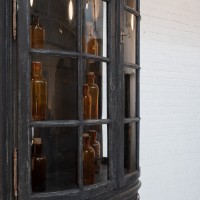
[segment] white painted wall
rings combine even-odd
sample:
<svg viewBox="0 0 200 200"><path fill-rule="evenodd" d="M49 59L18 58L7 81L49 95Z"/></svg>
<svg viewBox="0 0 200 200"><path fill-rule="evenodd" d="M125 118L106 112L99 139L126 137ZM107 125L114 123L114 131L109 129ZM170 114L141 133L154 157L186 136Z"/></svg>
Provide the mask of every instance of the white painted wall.
<svg viewBox="0 0 200 200"><path fill-rule="evenodd" d="M200 0L141 0L141 13L142 17L141 26L141 115L141 139L140 154L141 176L142 186L140 190L141 200L200 200Z"/></svg>

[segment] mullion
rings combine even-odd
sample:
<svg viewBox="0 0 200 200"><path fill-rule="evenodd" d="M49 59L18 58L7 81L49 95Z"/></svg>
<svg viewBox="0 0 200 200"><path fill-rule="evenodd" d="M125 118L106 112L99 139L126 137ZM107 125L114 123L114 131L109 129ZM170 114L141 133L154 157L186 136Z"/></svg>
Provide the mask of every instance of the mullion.
<svg viewBox="0 0 200 200"><path fill-rule="evenodd" d="M81 53L80 50L81 47L82 48L82 44L81 46L79 45L80 47L77 49L79 49L79 52L71 51L62 51L46 49L31 49L30 52L32 54L37 54L53 56L70 57L76 58L80 58L82 57L86 59L92 59L98 61L109 63L110 61L110 59L106 57L98 56L90 54L85 53Z"/></svg>
<svg viewBox="0 0 200 200"><path fill-rule="evenodd" d="M135 69L139 69L141 67L137 64L127 63L125 61L124 66L124 67L129 68Z"/></svg>
<svg viewBox="0 0 200 200"><path fill-rule="evenodd" d="M106 63L110 62L110 59L106 57L96 56L97 55L83 53L82 56L86 59L93 59L94 60L104 62L108 62Z"/></svg>
<svg viewBox="0 0 200 200"><path fill-rule="evenodd" d="M72 127L84 125L95 125L110 124L111 122L111 120L109 119L98 119L96 120L86 120L82 121L76 120L67 120L69 121L62 120L46 121L33 121L29 123L29 126L32 127Z"/></svg>
<svg viewBox="0 0 200 200"><path fill-rule="evenodd" d="M83 67L82 48L82 8L82 0L78 0L77 8L78 12L78 34L78 51L80 54L80 56L78 62L78 117L81 122L83 119L82 112L83 114L82 100L83 92L82 88L83 82ZM78 181L79 187L82 191L83 187L83 161L82 163L83 157L83 152L82 154L83 148L82 135L83 129L83 125L81 125L78 129L78 156L77 161L78 159Z"/></svg>
<svg viewBox="0 0 200 200"><path fill-rule="evenodd" d="M79 52L71 51L64 51L58 50L42 49L31 49L30 52L32 54L39 54L52 56L56 56L69 57L73 57L77 58L80 57L81 54Z"/></svg>
<svg viewBox="0 0 200 200"><path fill-rule="evenodd" d="M135 122L139 122L140 120L140 118L136 117L134 118L125 118L124 120L124 124L127 124Z"/></svg>
<svg viewBox="0 0 200 200"><path fill-rule="evenodd" d="M112 36L114 27L113 19L112 20L113 13L112 15L113 10L112 8L113 2L111 2L108 0L106 6L107 4L107 22L106 26L107 34L107 55L110 60L110 61L107 66L107 86L108 84L107 91L107 117L113 119L112 113L113 115L113 109L111 105L112 98L110 97L114 95L111 94L111 88L110 86L113 82L112 75L113 77L113 71L112 66L113 68L113 63L112 61L114 60L113 55L113 46L112 41L113 43ZM114 135L114 130L113 123L112 124L111 122L108 128L108 138L107 138L109 142L108 143L108 156L109 160L108 165L108 179L115 182L113 183L116 185L115 175L114 170L115 166L114 159L111 161L110 157L114 158L115 157L113 149L113 143L110 141L113 141ZM112 121L113 122L111 119L110 122Z"/></svg>
<svg viewBox="0 0 200 200"><path fill-rule="evenodd" d="M62 120L58 121L59 120L55 120L53 121L33 121L29 123L29 126L32 127L70 127L79 126L81 124L80 121L76 120L70 120L66 121Z"/></svg>

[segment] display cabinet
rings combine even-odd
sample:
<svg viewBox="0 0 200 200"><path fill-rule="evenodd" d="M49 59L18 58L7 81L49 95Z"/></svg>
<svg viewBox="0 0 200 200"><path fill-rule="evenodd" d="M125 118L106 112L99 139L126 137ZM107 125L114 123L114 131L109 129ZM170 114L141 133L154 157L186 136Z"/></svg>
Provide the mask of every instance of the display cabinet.
<svg viewBox="0 0 200 200"><path fill-rule="evenodd" d="M139 82L140 66L139 43L140 23L139 0L122 0L118 1L108 0L14 0L1 3L1 42L5 48L1 48L0 101L3 108L0 112L1 132L0 145L1 149L0 158L0 193L3 199L36 200L82 200L87 199L126 200L139 200L138 190L140 186L139 147L139 129L140 123L139 100Z"/></svg>

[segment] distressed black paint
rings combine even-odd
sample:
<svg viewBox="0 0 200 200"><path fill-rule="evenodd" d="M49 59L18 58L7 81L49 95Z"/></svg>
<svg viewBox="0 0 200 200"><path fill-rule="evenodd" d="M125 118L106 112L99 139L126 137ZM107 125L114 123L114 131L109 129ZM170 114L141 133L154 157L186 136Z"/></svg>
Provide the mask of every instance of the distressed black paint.
<svg viewBox="0 0 200 200"><path fill-rule="evenodd" d="M19 162L18 170L19 184L19 200L39 199L42 200L62 200L67 199L80 200L85 199L98 200L102 199L115 200L136 200L138 190L140 186L138 179L140 175L139 160L139 131L140 117L139 102L140 98L139 94L140 74L140 56L139 52L140 46L139 40L140 28L139 0L137 4L137 11L123 5L123 1L119 1L106 0L108 4L108 58L90 55L82 53L82 37L81 0L77 0L78 26L78 52L46 50L30 50L29 45L29 1L25 0L19 0L17 41L12 41L12 25L11 21L12 17L12 1L0 1L0 42L3 48L0 52L0 118L0 147L1 145L0 162L4 159L3 168L0 172L0 198L8 200L14 199L12 188L12 152L15 146L18 146ZM29 110L30 106L29 98L30 90L29 86L30 74L30 56L38 54L72 57L78 58L78 65L79 73L78 84L79 106L81 103L83 76L84 72L82 66L85 58L91 58L97 61L107 62L108 66L108 120L83 121L82 116L82 108L80 107L78 112L79 120L65 121L30 122ZM79 189L59 192L32 195L30 184L30 146L31 140L30 127L70 127L73 126L78 127L79 133L79 169L78 171ZM109 180L83 189L82 180L82 136L83 126L94 124L109 124L109 157ZM125 10L137 16L137 29L136 64L123 63L123 44L120 43L123 24L123 11ZM124 177L124 155L123 151L124 147L123 128L125 123L131 122L136 122L137 126L137 172ZM124 113L123 96L124 89L123 72L123 67L128 67L136 69L137 94L136 99L136 118L124 119L122 113ZM6 150L2 147L5 144Z"/></svg>

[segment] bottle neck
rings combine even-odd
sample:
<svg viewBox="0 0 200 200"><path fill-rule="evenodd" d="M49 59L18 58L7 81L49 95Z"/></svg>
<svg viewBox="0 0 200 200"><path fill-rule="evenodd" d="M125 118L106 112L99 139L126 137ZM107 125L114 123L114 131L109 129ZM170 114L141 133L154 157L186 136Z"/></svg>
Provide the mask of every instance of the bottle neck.
<svg viewBox="0 0 200 200"><path fill-rule="evenodd" d="M96 131L89 131L89 132L91 143L94 143L96 140Z"/></svg>
<svg viewBox="0 0 200 200"><path fill-rule="evenodd" d="M90 140L89 135L88 137L84 137L83 140L83 147L86 148L90 147Z"/></svg>
<svg viewBox="0 0 200 200"><path fill-rule="evenodd" d="M33 15L32 16L32 25L36 26L40 26L39 23L39 16Z"/></svg>
<svg viewBox="0 0 200 200"><path fill-rule="evenodd" d="M89 91L88 84L84 84L83 88L83 92L84 96L88 96L89 95Z"/></svg>
<svg viewBox="0 0 200 200"><path fill-rule="evenodd" d="M42 144L33 144L33 155L41 155L42 153Z"/></svg>
<svg viewBox="0 0 200 200"><path fill-rule="evenodd" d="M32 62L32 70L31 75L32 73L32 78L35 77L42 77L42 68L41 63L37 62Z"/></svg>
<svg viewBox="0 0 200 200"><path fill-rule="evenodd" d="M88 84L94 84L94 76L89 75L88 74L87 79Z"/></svg>
<svg viewBox="0 0 200 200"><path fill-rule="evenodd" d="M37 70L34 71L33 69L32 76L33 77L42 77L42 72L40 71L35 71Z"/></svg>

